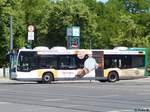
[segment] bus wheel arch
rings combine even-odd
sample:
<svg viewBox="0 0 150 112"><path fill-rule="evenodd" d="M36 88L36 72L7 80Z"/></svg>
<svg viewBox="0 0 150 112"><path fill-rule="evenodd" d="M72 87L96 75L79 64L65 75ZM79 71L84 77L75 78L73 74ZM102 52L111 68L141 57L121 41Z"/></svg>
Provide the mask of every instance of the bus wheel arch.
<svg viewBox="0 0 150 112"><path fill-rule="evenodd" d="M109 82L115 82L119 80L119 76L117 71L113 71L109 72L107 79Z"/></svg>
<svg viewBox="0 0 150 112"><path fill-rule="evenodd" d="M52 72L47 72L43 73L42 79L42 83L50 84L52 80L53 82L54 80L54 76Z"/></svg>

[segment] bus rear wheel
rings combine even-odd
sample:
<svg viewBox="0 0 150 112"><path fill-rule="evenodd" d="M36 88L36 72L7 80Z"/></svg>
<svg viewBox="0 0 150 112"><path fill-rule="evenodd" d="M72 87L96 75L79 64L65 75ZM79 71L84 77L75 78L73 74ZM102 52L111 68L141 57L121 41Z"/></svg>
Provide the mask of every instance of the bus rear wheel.
<svg viewBox="0 0 150 112"><path fill-rule="evenodd" d="M52 73L48 72L44 74L42 78L42 83L46 84L50 84L53 79Z"/></svg>
<svg viewBox="0 0 150 112"><path fill-rule="evenodd" d="M117 72L110 72L108 76L108 81L110 82L114 82L118 81L119 78Z"/></svg>

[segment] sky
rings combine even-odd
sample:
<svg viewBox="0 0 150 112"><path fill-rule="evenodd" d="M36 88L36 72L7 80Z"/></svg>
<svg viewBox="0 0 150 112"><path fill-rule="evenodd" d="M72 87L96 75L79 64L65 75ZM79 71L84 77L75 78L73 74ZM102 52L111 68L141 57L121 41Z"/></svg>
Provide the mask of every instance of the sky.
<svg viewBox="0 0 150 112"><path fill-rule="evenodd" d="M105 3L109 0L98 0L96 1L100 1Z"/></svg>

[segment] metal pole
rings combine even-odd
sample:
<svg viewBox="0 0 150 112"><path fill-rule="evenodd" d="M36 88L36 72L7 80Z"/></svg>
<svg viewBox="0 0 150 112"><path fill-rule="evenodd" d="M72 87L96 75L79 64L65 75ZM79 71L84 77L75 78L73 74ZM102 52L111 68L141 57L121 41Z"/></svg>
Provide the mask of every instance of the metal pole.
<svg viewBox="0 0 150 112"><path fill-rule="evenodd" d="M4 66L3 69L3 77L6 77L6 71L4 70L6 70Z"/></svg>
<svg viewBox="0 0 150 112"><path fill-rule="evenodd" d="M12 27L12 16L10 16L10 60L8 61L10 61L9 65L10 63L9 70L9 77L11 80L12 70L12 58L13 44L13 40Z"/></svg>

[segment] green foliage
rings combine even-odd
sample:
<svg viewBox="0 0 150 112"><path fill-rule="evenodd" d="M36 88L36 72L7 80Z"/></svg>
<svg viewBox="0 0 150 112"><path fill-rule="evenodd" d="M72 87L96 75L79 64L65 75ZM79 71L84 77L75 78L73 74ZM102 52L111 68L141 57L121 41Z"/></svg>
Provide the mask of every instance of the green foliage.
<svg viewBox="0 0 150 112"><path fill-rule="evenodd" d="M96 0L35 0L0 0L0 66L6 64L4 60L5 56L9 50L10 25L9 21L11 14L13 18L13 31L14 45L14 49L17 49L27 45L27 27L31 24L35 26L35 38L34 43L33 41L34 46L46 46L50 47L55 46L67 46L66 33L66 28L69 26L80 26L81 34L81 48L88 48L90 47L89 43L92 42L92 48L101 48L103 49L108 48L112 48L117 46L138 47L146 47L150 48L150 0L110 0L106 3L96 2Z"/></svg>
<svg viewBox="0 0 150 112"><path fill-rule="evenodd" d="M95 30L96 25L97 27L96 19L95 21L96 14L90 12L89 8L87 5L86 6L82 0L62 0L64 1L54 4L53 5L50 10L49 17L49 29L48 36L46 40L50 40L48 41L47 41L50 47L56 45L61 45L66 46L66 38L65 40L66 34L66 28L69 26L80 26L81 30L81 46L82 48L86 48L87 46L87 38L91 37L94 33L93 33ZM51 41L52 40L54 41Z"/></svg>
<svg viewBox="0 0 150 112"><path fill-rule="evenodd" d="M25 14L25 21L24 21L26 25L25 24L26 32L23 34L26 34L24 38L27 40L27 29L28 25L33 25L35 28L35 38L34 43L35 47L37 45L44 45L46 44L42 42L45 41L45 38L48 32L48 18L49 12L50 2L49 4L48 0L23 0L22 3L22 8Z"/></svg>

